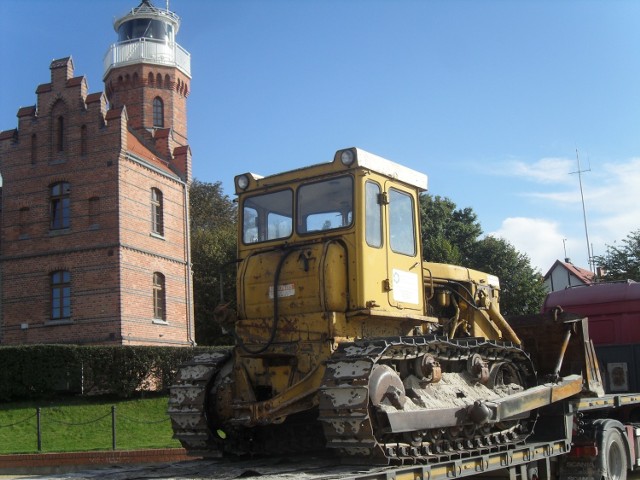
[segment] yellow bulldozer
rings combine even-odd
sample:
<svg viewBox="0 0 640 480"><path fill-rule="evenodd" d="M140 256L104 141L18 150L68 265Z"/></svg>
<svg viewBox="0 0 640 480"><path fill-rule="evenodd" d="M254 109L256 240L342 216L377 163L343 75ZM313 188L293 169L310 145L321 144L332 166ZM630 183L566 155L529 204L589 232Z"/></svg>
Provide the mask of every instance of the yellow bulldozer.
<svg viewBox="0 0 640 480"><path fill-rule="evenodd" d="M520 442L532 432L536 408L597 386L598 378L586 386L581 372L542 381L518 335L500 313L500 284L496 276L466 268L422 261L418 196L428 188L426 175L354 147L336 151L333 161L265 177L249 173L235 176L238 213L237 297L235 308L222 304L216 318L233 332L236 342L230 351L200 355L180 368L171 390L169 410L175 435L189 452L200 455L285 453L326 447L355 461L408 463L447 452L465 453ZM564 353L561 336L558 350L560 362Z"/></svg>

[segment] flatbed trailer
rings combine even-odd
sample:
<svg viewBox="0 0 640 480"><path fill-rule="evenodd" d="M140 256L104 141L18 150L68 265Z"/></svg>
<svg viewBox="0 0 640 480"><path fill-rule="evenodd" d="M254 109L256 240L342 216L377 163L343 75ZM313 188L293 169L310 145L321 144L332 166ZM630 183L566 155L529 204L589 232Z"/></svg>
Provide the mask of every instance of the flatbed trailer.
<svg viewBox="0 0 640 480"><path fill-rule="evenodd" d="M624 419L635 409L640 409L640 394L608 395L597 398L575 398L558 402L541 409L534 434L524 443L512 445L495 445L472 455L444 452L440 455L430 457L426 464L385 466L348 463L348 459L339 459L329 454L292 456L264 457L241 461L230 461L226 459L210 459L182 466L179 472L189 478L204 478L214 480L225 480L236 478L258 477L262 480L444 480L463 478L507 478L515 480L543 480L547 479L570 480L590 480L640 478L640 424L626 423ZM590 418L597 428L584 430L581 425ZM163 478L177 472L163 468Z"/></svg>
<svg viewBox="0 0 640 480"><path fill-rule="evenodd" d="M127 480L131 478L181 478L219 480L254 478L266 480L446 480L477 477L485 479L498 478L542 480L546 479L585 480L640 478L640 424L626 421L640 406L640 394L609 395L601 397L568 399L541 409L534 433L526 442L514 445L489 447L475 455L462 455L451 452L429 458L428 463L419 465L387 466L340 463L340 459L328 453L313 455L259 457L241 460L222 458L197 459L170 464L124 465L67 474L44 476L57 479L78 478L109 480ZM606 451L604 431L619 431L623 444L612 443L624 449ZM597 431L581 431L580 423L590 416L597 421ZM613 459L618 470L603 469L602 460L605 456L607 460Z"/></svg>
<svg viewBox="0 0 640 480"><path fill-rule="evenodd" d="M373 472L344 477L355 480L442 480L474 476L502 476L514 479L534 479L599 480L603 478L626 478L628 472L640 472L640 424L626 424L611 417L628 415L625 409L640 408L640 394L609 395L599 398L582 398L569 400L555 404L540 412L536 432L527 442L507 448L488 449L478 455L466 457L454 454L442 456L425 465L390 467ZM586 415L595 415L596 429L588 432L580 432L579 424ZM623 442L612 441L612 435Z"/></svg>
<svg viewBox="0 0 640 480"><path fill-rule="evenodd" d="M551 382L540 397L533 399L540 407L535 410L537 421L531 436L521 443L477 451L474 455L465 456L454 453L429 458L426 464L390 468L346 478L373 480L383 479L412 480L435 480L479 476L508 477L512 479L535 479L584 480L625 479L632 471L640 479L640 393L605 394L593 344L589 339L587 319L580 315L552 312L547 317L527 316L510 320L530 351L540 378L550 378ZM563 386L579 372L582 379L583 390L576 395L558 401L553 397L561 398ZM532 398L522 400L532 407Z"/></svg>
<svg viewBox="0 0 640 480"><path fill-rule="evenodd" d="M289 478L315 480L350 479L357 480L440 480L467 477L499 477L522 480L601 480L605 479L625 480L629 475L640 479L640 393L605 393L593 343L589 339L587 318L558 310L544 316L525 316L510 320L531 357L540 384L517 395L479 402L491 421L509 424L527 416L536 419L531 435L521 441L505 442L486 435L478 435L477 442L467 448L458 446L455 440L441 444L436 453L414 457L402 455L403 464L380 466L364 456L282 457L280 463L268 458L235 463L222 460L204 467L215 474L201 477L215 479L238 478L238 471L258 474L264 480ZM225 468L233 468L235 477L224 475ZM407 446L399 443L396 448L408 451Z"/></svg>

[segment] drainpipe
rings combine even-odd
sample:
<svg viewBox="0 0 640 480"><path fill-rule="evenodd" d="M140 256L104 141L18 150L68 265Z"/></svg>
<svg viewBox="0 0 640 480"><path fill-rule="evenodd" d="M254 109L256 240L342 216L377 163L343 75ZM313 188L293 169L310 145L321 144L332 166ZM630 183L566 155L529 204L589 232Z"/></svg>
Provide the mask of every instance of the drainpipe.
<svg viewBox="0 0 640 480"><path fill-rule="evenodd" d="M188 184L185 180L183 184L184 188L183 192L184 212L184 229L185 258L186 262L185 266L186 274L186 296L187 330L188 340L192 346L197 346L193 334L193 316L192 293L192 270L190 244L190 214L188 188Z"/></svg>

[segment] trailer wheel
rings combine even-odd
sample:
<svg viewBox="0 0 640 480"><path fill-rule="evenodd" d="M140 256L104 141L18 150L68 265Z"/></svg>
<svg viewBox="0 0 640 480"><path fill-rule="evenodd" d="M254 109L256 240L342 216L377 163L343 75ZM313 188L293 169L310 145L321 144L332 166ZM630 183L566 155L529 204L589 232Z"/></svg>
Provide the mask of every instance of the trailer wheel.
<svg viewBox="0 0 640 480"><path fill-rule="evenodd" d="M626 448L621 434L619 430L615 428L606 428L602 433L601 449L600 461L603 474L603 478L614 480L627 480L627 468L628 462Z"/></svg>

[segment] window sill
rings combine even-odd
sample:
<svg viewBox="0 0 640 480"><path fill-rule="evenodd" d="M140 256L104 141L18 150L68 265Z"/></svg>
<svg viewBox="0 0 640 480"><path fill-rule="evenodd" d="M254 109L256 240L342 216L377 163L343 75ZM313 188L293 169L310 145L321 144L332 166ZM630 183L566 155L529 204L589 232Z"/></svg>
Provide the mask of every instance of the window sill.
<svg viewBox="0 0 640 480"><path fill-rule="evenodd" d="M162 240L164 241L165 239L164 235L159 234L154 232L150 232L150 236L157 239Z"/></svg>
<svg viewBox="0 0 640 480"><path fill-rule="evenodd" d="M60 319L58 320L49 320L44 322L45 327L46 326L50 326L69 325L74 324L74 321L70 319Z"/></svg>
<svg viewBox="0 0 640 480"><path fill-rule="evenodd" d="M153 319L152 322L153 324L158 325L169 325L169 323L167 321L159 319Z"/></svg>
<svg viewBox="0 0 640 480"><path fill-rule="evenodd" d="M60 229L50 229L49 232L49 236L54 236L65 235L71 233L71 229L69 228L62 228Z"/></svg>

